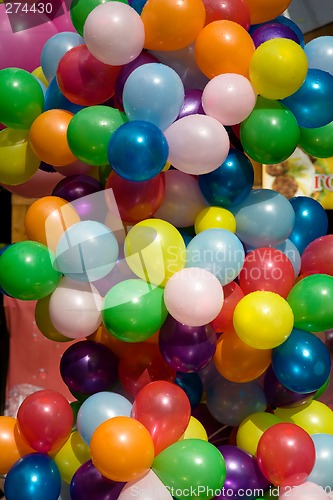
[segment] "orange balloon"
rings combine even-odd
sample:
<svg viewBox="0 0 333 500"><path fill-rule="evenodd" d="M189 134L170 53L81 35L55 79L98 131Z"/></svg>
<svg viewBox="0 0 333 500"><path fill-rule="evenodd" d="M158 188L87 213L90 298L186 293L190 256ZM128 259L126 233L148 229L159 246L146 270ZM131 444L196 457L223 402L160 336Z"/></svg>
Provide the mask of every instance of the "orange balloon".
<svg viewBox="0 0 333 500"><path fill-rule="evenodd" d="M139 422L133 418L129 417L114 417L102 423L95 431L92 436L90 447L92 462L102 475L112 480L122 482L126 482L139 479L148 471L152 464L154 459L154 447L151 435L145 427Z"/></svg>
<svg viewBox="0 0 333 500"><path fill-rule="evenodd" d="M26 214L25 221L25 229L28 239L39 242L49 247L49 249L55 252L59 239L64 232L72 225L80 221L80 217L74 208L64 199L54 196L48 196L39 199L32 203Z"/></svg>
<svg viewBox="0 0 333 500"><path fill-rule="evenodd" d="M56 166L63 166L71 164L77 160L69 148L67 138L67 128L74 114L64 110L53 109L43 113L36 118L31 127L29 135L30 144L36 156L46 163Z"/></svg>
<svg viewBox="0 0 333 500"><path fill-rule="evenodd" d="M287 9L291 2L291 0L245 0L250 10L251 24L257 24L272 20L281 14Z"/></svg>
<svg viewBox="0 0 333 500"><path fill-rule="evenodd" d="M255 380L264 373L271 363L271 350L266 350L256 349L244 343L235 332L229 332L221 335L216 350L214 357L214 363L217 369L226 380L238 383L243 383Z"/></svg>
<svg viewBox="0 0 333 500"><path fill-rule="evenodd" d="M141 18L143 22L145 30L145 48L151 50L167 50L169 51L182 49L192 44L203 27L205 23L206 12L202 0L164 0L148 0L145 4L141 14Z"/></svg>
<svg viewBox="0 0 333 500"><path fill-rule="evenodd" d="M236 73L248 77L250 60L254 52L255 48L252 38L249 34L242 26L235 22L227 20L219 20L209 24L201 31L196 40L195 45L195 56L197 64L202 72L208 77L212 78L220 74L227 73Z"/></svg>
<svg viewBox="0 0 333 500"><path fill-rule="evenodd" d="M101 325L93 334L87 337L87 341L88 340L94 341L106 345L119 359L122 355L122 354L128 350L131 344L122 341L117 338L105 329L104 325Z"/></svg>
<svg viewBox="0 0 333 500"><path fill-rule="evenodd" d="M17 422L16 418L5 416L0 416L0 474L7 474L12 465L23 456L35 452L22 438L17 428Z"/></svg>
<svg viewBox="0 0 333 500"><path fill-rule="evenodd" d="M74 340L63 335L56 329L51 321L49 313L49 305L51 294L37 301L35 309L35 318L36 324L38 328L43 335L50 340L57 342L67 342Z"/></svg>

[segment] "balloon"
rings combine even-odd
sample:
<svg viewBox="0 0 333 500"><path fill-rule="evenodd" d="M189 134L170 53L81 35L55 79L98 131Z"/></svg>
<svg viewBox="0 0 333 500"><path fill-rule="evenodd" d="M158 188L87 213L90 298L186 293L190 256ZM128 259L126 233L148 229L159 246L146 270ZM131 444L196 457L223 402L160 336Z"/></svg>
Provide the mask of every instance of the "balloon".
<svg viewBox="0 0 333 500"><path fill-rule="evenodd" d="M83 440L77 431L74 431L62 447L53 457L54 461L58 468L62 479L65 483L70 484L73 476L82 464L83 463L90 459L89 448Z"/></svg>
<svg viewBox="0 0 333 500"><path fill-rule="evenodd" d="M333 277L322 274L315 274L306 277L298 282L293 288L288 296L287 300L293 312L295 319L295 327L310 332L319 332L333 328L333 321L332 308L330 307L333 291Z"/></svg>
<svg viewBox="0 0 333 500"><path fill-rule="evenodd" d="M53 341L58 342L67 342L73 340L61 334L54 326L51 321L49 311L49 304L51 295L47 296L38 300L36 304L35 311L35 317L36 325L41 333L47 338Z"/></svg>
<svg viewBox="0 0 333 500"><path fill-rule="evenodd" d="M331 250L333 241L333 235L329 234L320 237L314 240L307 246L302 254L301 261L301 272L307 274L322 274L333 275L333 269L332 265L333 263L330 257Z"/></svg>
<svg viewBox="0 0 333 500"><path fill-rule="evenodd" d="M16 129L29 129L32 123L42 112L44 103L44 98L42 89L35 77L26 71L22 69L10 67L0 70L0 84L2 89L0 103L0 121L8 127Z"/></svg>
<svg viewBox="0 0 333 500"><path fill-rule="evenodd" d="M192 114L205 114L202 105L202 94L203 92L199 89L193 89L185 90L185 95L183 105L178 117L179 119Z"/></svg>
<svg viewBox="0 0 333 500"><path fill-rule="evenodd" d="M61 274L53 268L53 256L45 245L32 241L23 241L10 246L1 256L0 261L0 284L7 294L21 300L37 300L46 296L53 292L60 280Z"/></svg>
<svg viewBox="0 0 333 500"><path fill-rule="evenodd" d="M333 154L333 149L331 140L333 127L333 120L332 122L322 127L314 128L304 128L300 127L300 138L299 143L306 153L318 158L330 158Z"/></svg>
<svg viewBox="0 0 333 500"><path fill-rule="evenodd" d="M247 30L249 29L250 25L250 13L247 4L244 0L220 1L222 0L202 0L205 6L206 14L206 25L214 21L225 19L235 22L239 24Z"/></svg>
<svg viewBox="0 0 333 500"><path fill-rule="evenodd" d="M292 264L294 269L295 278L298 276L301 268L301 257L297 247L294 245L295 244L288 239L283 242L273 247L281 251L288 257Z"/></svg>
<svg viewBox="0 0 333 500"><path fill-rule="evenodd" d="M92 437L90 446L92 461L96 468L107 478L116 481L126 482L138 479L144 475L152 465L154 457L154 447L152 439L147 429L139 422L133 418L124 416L119 416L107 420L97 428Z"/></svg>
<svg viewBox="0 0 333 500"><path fill-rule="evenodd" d="M275 19L275 21L264 24L260 26L251 33L251 36L254 42L256 48L263 43L271 39L276 38L282 38L289 39L299 44L300 44L300 40L294 30L286 25L282 24Z"/></svg>
<svg viewBox="0 0 333 500"><path fill-rule="evenodd" d="M54 77L51 81L46 91L45 96L44 111L48 111L52 109L60 109L68 111L74 114L84 107L73 103L63 95L59 88L56 77Z"/></svg>
<svg viewBox="0 0 333 500"><path fill-rule="evenodd" d="M215 170L225 161L228 153L230 144L228 135L223 125L213 118L209 116L196 114L183 117L172 124L165 132L165 136L169 146L169 162L177 169L185 173L196 175L199 174L206 174Z"/></svg>
<svg viewBox="0 0 333 500"><path fill-rule="evenodd" d="M277 408L274 412L281 420L293 423L301 427L310 434L317 434L322 433L333 434L332 428L333 418L333 412L328 406L318 401L311 401L299 407L293 408Z"/></svg>
<svg viewBox="0 0 333 500"><path fill-rule="evenodd" d="M264 22L273 19L278 15L283 13L287 8L292 0L272 0L269 4L264 0L247 0L247 3L250 10L251 24L255 24Z"/></svg>
<svg viewBox="0 0 333 500"><path fill-rule="evenodd" d="M105 106L89 106L76 114L73 118L68 128L67 136L69 146L74 155L80 160L91 165L98 166L108 165L107 147L110 139L115 130L127 121L126 116L121 112L113 108Z"/></svg>
<svg viewBox="0 0 333 500"><path fill-rule="evenodd" d="M244 419L241 423L237 431L236 440L238 448L242 449L247 452L254 456L256 456L258 444L260 439L264 432L272 426L282 421L275 415L270 413L260 412L256 412Z"/></svg>
<svg viewBox="0 0 333 500"><path fill-rule="evenodd" d="M65 167L60 167L54 166L53 168L63 176L75 175L82 174L93 174L94 170L94 167L85 163L81 162L78 159L77 161L69 165L63 166Z"/></svg>
<svg viewBox="0 0 333 500"><path fill-rule="evenodd" d="M306 394L298 393L291 390L286 387L280 382L276 376L272 367L269 367L265 374L264 381L264 391L267 398L268 403L273 407L284 408L290 408L299 407L311 401L314 396L315 392L310 392Z"/></svg>
<svg viewBox="0 0 333 500"><path fill-rule="evenodd" d="M161 327L159 337L159 347L162 355L166 361L171 367L179 372L195 372L200 370L206 366L211 360L215 352L216 346L216 335L211 325L205 325L197 327L183 325L170 316L169 316Z"/></svg>
<svg viewBox="0 0 333 500"><path fill-rule="evenodd" d="M231 212L223 208L210 206L203 209L197 216L195 220L195 229L196 235L208 229L217 228L227 230L235 234L236 228L236 222L235 218Z"/></svg>
<svg viewBox="0 0 333 500"><path fill-rule="evenodd" d="M310 41L306 44L304 49L309 63L309 68L313 68L322 70L327 72L333 75L333 65L332 50L333 44L331 36L319 36Z"/></svg>
<svg viewBox="0 0 333 500"><path fill-rule="evenodd" d="M259 96L253 111L242 123L240 129L240 139L245 152L252 159L260 163L272 164L281 162L287 159L294 151L298 143L300 135L298 124L296 119L292 112L280 102L269 99Z"/></svg>
<svg viewBox="0 0 333 500"><path fill-rule="evenodd" d="M189 423L183 435L183 439L200 439L208 442L208 438L207 433L204 427L200 422L200 421L195 418L191 415Z"/></svg>
<svg viewBox="0 0 333 500"><path fill-rule="evenodd" d="M144 48L152 50L160 50L167 51L178 50L189 46L196 38L205 23L205 11L203 3L199 0L187 0L180 5L176 1L160 0L151 0L145 4L141 14L141 18L143 22L145 31L145 39Z"/></svg>
<svg viewBox="0 0 333 500"><path fill-rule="evenodd" d="M223 73L236 73L248 77L249 65L255 49L252 39L247 30L236 22L228 20L218 20L205 26L201 31L196 39L195 46L195 55L196 61L200 69L208 78L212 78Z"/></svg>
<svg viewBox="0 0 333 500"><path fill-rule="evenodd" d="M286 491L279 496L279 500L287 500L287 498L291 498L295 500L306 500L310 498L314 500L326 500L332 497L326 494L325 490L316 484L308 481L301 485L293 488L287 488Z"/></svg>
<svg viewBox="0 0 333 500"><path fill-rule="evenodd" d="M35 154L29 142L29 135L27 131L6 128L6 129L0 131L0 182L4 184L10 184L9 189L16 189L11 187L27 182L36 174L40 165L40 160Z"/></svg>
<svg viewBox="0 0 333 500"><path fill-rule="evenodd" d="M184 86L178 74L170 67L160 63L149 63L138 67L129 75L125 83L123 93L123 103L126 114L129 120L147 121L164 131L175 121L179 114L183 105L184 99Z"/></svg>
<svg viewBox="0 0 333 500"><path fill-rule="evenodd" d="M16 418L8 416L0 416L0 444L1 448L0 465L0 474L7 474L14 464L23 456L33 452L33 451L24 440L18 430Z"/></svg>
<svg viewBox="0 0 333 500"><path fill-rule="evenodd" d="M221 310L217 316L212 322L212 326L217 333L228 332L233 332L233 314L236 306L240 299L244 297L244 293L237 283L233 281L223 287L224 299L223 305Z"/></svg>
<svg viewBox="0 0 333 500"><path fill-rule="evenodd" d="M217 278L210 272L205 269L189 267L175 273L168 281L165 287L164 298L165 306L172 317L181 323L190 326L200 326L205 325L212 321L221 310L223 303L223 290Z"/></svg>
<svg viewBox="0 0 333 500"><path fill-rule="evenodd" d="M186 266L190 268L195 268L197 267L205 269L217 277L222 285L226 285L235 279L239 274L244 264L245 252L242 244L238 237L230 231L224 229L212 228L204 231L196 235L187 246L187 257Z"/></svg>
<svg viewBox="0 0 333 500"><path fill-rule="evenodd" d="M311 473L308 478L308 481L312 482L325 489L326 487L333 488L333 480L331 476L330 468L330 464L332 459L333 445L333 436L328 434L316 434L311 436L314 443L316 454L316 458L314 467Z"/></svg>
<svg viewBox="0 0 333 500"><path fill-rule="evenodd" d="M224 332L217 344L214 359L215 365L221 375L226 379L232 382L243 383L252 381L256 379L266 371L271 362L271 350L256 349L244 343L235 332Z"/></svg>
<svg viewBox="0 0 333 500"><path fill-rule="evenodd" d="M179 372L176 376L175 381L174 379L175 384L182 388L188 396L192 409L196 408L199 404L202 398L203 392L203 385L201 381L200 377L196 372L190 373L183 373Z"/></svg>
<svg viewBox="0 0 333 500"><path fill-rule="evenodd" d="M193 225L196 217L199 213L207 204L201 193L197 179L177 170L168 170L165 174L165 196L159 208L155 213L155 217L165 220L178 228L188 227Z"/></svg>
<svg viewBox="0 0 333 500"><path fill-rule="evenodd" d="M70 346L64 353L61 359L60 368L61 375L64 381L71 391L89 395L108 390L112 387L116 380L117 376L117 368L118 362L116 357L110 349L104 345L93 341L81 341Z"/></svg>
<svg viewBox="0 0 333 500"><path fill-rule="evenodd" d="M144 46L145 36L144 25L138 13L130 6L120 2L106 2L95 7L89 14L84 25L84 38L90 52L100 61L109 65L124 65L134 60L141 52ZM126 30L126 37L123 36Z"/></svg>
<svg viewBox="0 0 333 500"><path fill-rule="evenodd" d="M53 459L46 455L39 453L34 453L25 456L15 463L6 477L4 490L5 490L6 499L11 500L42 500L47 497L50 500L57 500L61 490L61 479L59 471Z"/></svg>
<svg viewBox="0 0 333 500"><path fill-rule="evenodd" d="M295 220L294 227L288 238L296 245L301 255L308 245L308 244L319 237L326 235L328 227L328 218L326 212L319 202L311 198L303 196L291 198L290 202L295 212Z"/></svg>
<svg viewBox="0 0 333 500"><path fill-rule="evenodd" d="M84 40L79 34L71 32L62 32L55 35L48 39L43 48L41 55L41 65L44 75L49 83L55 77L57 70L58 64L64 54L69 50L76 46L84 44L86 42Z"/></svg>
<svg viewBox="0 0 333 500"><path fill-rule="evenodd" d="M249 80L244 76L234 73L226 73L213 77L203 90L202 101L203 108L206 114L216 119L226 126L240 123L248 117L254 108L257 96Z"/></svg>
<svg viewBox="0 0 333 500"><path fill-rule="evenodd" d="M130 279L119 283L110 289L107 293L104 299L102 314L103 324L108 331L119 339L126 342L140 342L153 335L161 326L165 320L167 315L167 311L163 301L163 289L160 287L153 287L143 280L137 279Z"/></svg>
<svg viewBox="0 0 333 500"><path fill-rule="evenodd" d="M59 449L66 441L71 433L73 422L73 414L69 403L63 395L58 392L50 390L41 390L28 395L20 406L17 415L18 430L29 445L35 450L41 453L47 453Z"/></svg>
<svg viewBox="0 0 333 500"><path fill-rule="evenodd" d="M89 460L82 465L75 473L72 479L70 487L70 493L72 500L117 500L120 493L124 486L124 483L120 482L115 482L103 476L93 464L91 460Z"/></svg>
<svg viewBox="0 0 333 500"><path fill-rule="evenodd" d="M55 186L52 195L56 196L66 200L69 202L76 200L80 198L85 197L102 190L102 186L100 182L88 175L82 174L76 174L65 177Z"/></svg>
<svg viewBox="0 0 333 500"><path fill-rule="evenodd" d="M187 439L174 443L158 455L153 462L152 469L161 480L171 494L177 496L177 498L186 498L186 494L190 491L194 493L199 500L208 500L214 497L215 493L221 490L225 480L226 474L226 468L224 458L218 449L212 444L200 439Z"/></svg>
<svg viewBox="0 0 333 500"><path fill-rule="evenodd" d="M232 211L235 216L237 228L236 233L242 242L253 247L262 247L280 244L287 239L292 231L295 219L295 213L291 204L283 195L272 190L266 189L255 189L239 204L234 207Z"/></svg>
<svg viewBox="0 0 333 500"><path fill-rule="evenodd" d="M36 169L38 170L31 176L29 180L25 181L21 184L13 186L7 184L3 184L6 190L10 191L12 194L16 194L24 198L40 198L51 195L52 192L55 186L63 179L62 175L56 172L50 173L51 172L46 172L40 169ZM41 161L35 157L38 163ZM10 169L13 171L12 164Z"/></svg>
<svg viewBox="0 0 333 500"><path fill-rule="evenodd" d="M287 301L279 295L273 292L267 291L257 291L248 294L238 302L234 312L233 323L235 330L237 334L243 342L256 349L270 349L276 347L285 342L291 333L294 322L294 317L292 309Z"/></svg>
<svg viewBox="0 0 333 500"><path fill-rule="evenodd" d="M101 104L109 99L114 95L116 79L120 70L120 66L113 66L105 64L97 59L91 54L86 45L78 45L65 53L61 59L58 66L56 75L59 88L63 95L73 103L83 106L89 106Z"/></svg>
<svg viewBox="0 0 333 500"><path fill-rule="evenodd" d="M221 206L229 209L229 208L242 202L250 194L254 180L254 173L252 164L246 155L237 149L231 149L223 163L214 171L204 175L199 175L199 185L202 193L208 202L212 205Z"/></svg>
<svg viewBox="0 0 333 500"><path fill-rule="evenodd" d="M142 498L142 500L156 500L156 498L167 500L171 500L173 498L168 490L152 470L150 470L141 478L137 480L131 481L125 485L118 498L120 500L132 500L133 496L139 494Z"/></svg>
<svg viewBox="0 0 333 500"><path fill-rule="evenodd" d="M303 484L307 479L315 463L315 449L313 441L306 431L294 424L282 422L272 426L264 432L258 444L257 455L258 463L261 470L269 482L282 487L287 486L295 486Z"/></svg>

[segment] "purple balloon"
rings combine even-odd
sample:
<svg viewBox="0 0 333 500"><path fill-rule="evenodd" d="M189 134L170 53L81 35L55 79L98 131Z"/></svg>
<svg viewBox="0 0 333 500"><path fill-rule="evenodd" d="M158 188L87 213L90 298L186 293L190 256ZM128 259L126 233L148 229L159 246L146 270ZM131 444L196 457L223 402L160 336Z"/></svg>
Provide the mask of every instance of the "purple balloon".
<svg viewBox="0 0 333 500"><path fill-rule="evenodd" d="M280 407L295 407L300 406L310 401L313 397L316 392L317 391L306 394L300 394L292 391L283 386L277 378L271 366L270 366L265 374L264 381L264 391L268 402L273 408Z"/></svg>
<svg viewBox="0 0 333 500"><path fill-rule="evenodd" d="M286 38L291 40L299 44L301 44L297 35L292 29L285 25L278 23L268 23L263 25L258 28L251 34L254 44L256 48L260 46L263 43L274 38Z"/></svg>
<svg viewBox="0 0 333 500"><path fill-rule="evenodd" d="M196 114L205 114L204 110L202 106L202 95L203 91L198 89L191 89L185 91L185 96L183 105L178 118L179 119L189 115Z"/></svg>
<svg viewBox="0 0 333 500"><path fill-rule="evenodd" d="M72 479L70 487L70 492L72 500L117 500L121 491L126 483L112 481L103 476L96 468L90 460L82 465L75 473Z"/></svg>
<svg viewBox="0 0 333 500"><path fill-rule="evenodd" d="M216 348L216 334L210 324L202 326L196 327L184 325L169 315L160 330L159 337L159 345L162 356L171 367L177 371L185 373L198 371L205 367L211 360L214 355Z"/></svg>
<svg viewBox="0 0 333 500"><path fill-rule="evenodd" d="M52 193L53 196L57 196L62 198L69 202L89 195L102 190L102 185L95 179L87 175L81 174L75 174L64 178L56 185Z"/></svg>
<svg viewBox="0 0 333 500"><path fill-rule="evenodd" d="M224 458L226 466L226 479L220 494L214 498L220 500L246 498L256 498L258 490L265 490L269 488L270 484L269 482L260 471L256 458L236 446L230 445L223 445L218 447L219 450Z"/></svg>
<svg viewBox="0 0 333 500"><path fill-rule="evenodd" d="M64 353L61 359L60 366L60 372L63 379L69 390L75 393L86 394L92 394L103 391L110 390L117 380L118 366L118 360L114 353L109 348L103 344L92 341L80 341L70 346Z"/></svg>

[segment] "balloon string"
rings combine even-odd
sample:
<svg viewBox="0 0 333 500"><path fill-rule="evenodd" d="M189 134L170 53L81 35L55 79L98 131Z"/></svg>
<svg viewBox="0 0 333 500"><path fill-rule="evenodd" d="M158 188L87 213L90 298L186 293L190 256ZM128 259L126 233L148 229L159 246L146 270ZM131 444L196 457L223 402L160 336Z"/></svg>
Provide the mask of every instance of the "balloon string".
<svg viewBox="0 0 333 500"><path fill-rule="evenodd" d="M208 437L209 440L218 434L222 431L228 428L228 427L229 426L225 425L223 426L217 430L212 434Z"/></svg>

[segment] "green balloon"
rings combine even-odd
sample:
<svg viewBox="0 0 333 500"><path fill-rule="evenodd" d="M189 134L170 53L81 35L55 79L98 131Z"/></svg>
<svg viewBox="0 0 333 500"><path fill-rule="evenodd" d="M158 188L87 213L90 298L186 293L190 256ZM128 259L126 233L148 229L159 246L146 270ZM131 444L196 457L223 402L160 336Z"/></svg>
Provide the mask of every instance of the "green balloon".
<svg viewBox="0 0 333 500"><path fill-rule="evenodd" d="M197 498L203 500L209 500L215 497L222 488L224 484L226 476L226 468L224 458L218 449L213 445L206 441L198 439L186 439L177 442L165 449L155 457L152 467L152 469L167 488L173 497L179 499Z"/></svg>
<svg viewBox="0 0 333 500"><path fill-rule="evenodd" d="M333 156L333 122L332 122L322 127L316 128L300 128L300 139L299 143L306 153L318 158L327 158Z"/></svg>
<svg viewBox="0 0 333 500"><path fill-rule="evenodd" d="M240 129L240 137L243 148L250 158L260 163L270 164L282 162L292 154L298 144L300 134L297 120L291 111L278 101L270 100L259 96L255 107L247 119L242 122Z"/></svg>
<svg viewBox="0 0 333 500"><path fill-rule="evenodd" d="M140 279L129 279L119 283L111 288L104 298L102 317L103 323L106 329L116 337L121 340L127 342L140 342L148 338L158 331L164 322L168 314L164 303L163 296L164 292L162 288L154 286Z"/></svg>
<svg viewBox="0 0 333 500"><path fill-rule="evenodd" d="M46 246L40 243L33 241L23 241L14 244L7 248L0 258L0 286L4 289L6 293L15 298L23 300L38 300L52 293L57 286L60 280L62 275L53 268L53 262L54 256Z"/></svg>
<svg viewBox="0 0 333 500"><path fill-rule="evenodd" d="M317 400L324 394L328 387L330 382L330 376L329 376L325 383L319 388L313 397L314 400Z"/></svg>
<svg viewBox="0 0 333 500"><path fill-rule="evenodd" d="M43 112L44 102L44 97L42 89L36 78L31 74L23 69L15 68L8 68L0 70L0 122L10 128L17 129L29 129L33 121Z"/></svg>
<svg viewBox="0 0 333 500"><path fill-rule="evenodd" d="M101 4L107 3L112 0L73 0L70 7L70 14L73 26L80 35L83 36L84 25L88 16L92 10L96 7ZM116 0L122 3L128 4L128 0Z"/></svg>
<svg viewBox="0 0 333 500"><path fill-rule="evenodd" d="M287 301L292 309L294 316L294 326L299 329L311 332L321 332L333 328L333 277L325 274L313 274L302 279L293 287L287 298Z"/></svg>
<svg viewBox="0 0 333 500"><path fill-rule="evenodd" d="M83 162L95 166L104 166L108 164L108 157L107 152L108 144L115 130L128 121L125 113L111 107L102 106L90 106L81 110L73 116L69 124L67 132L67 137L69 146L74 156Z"/></svg>

